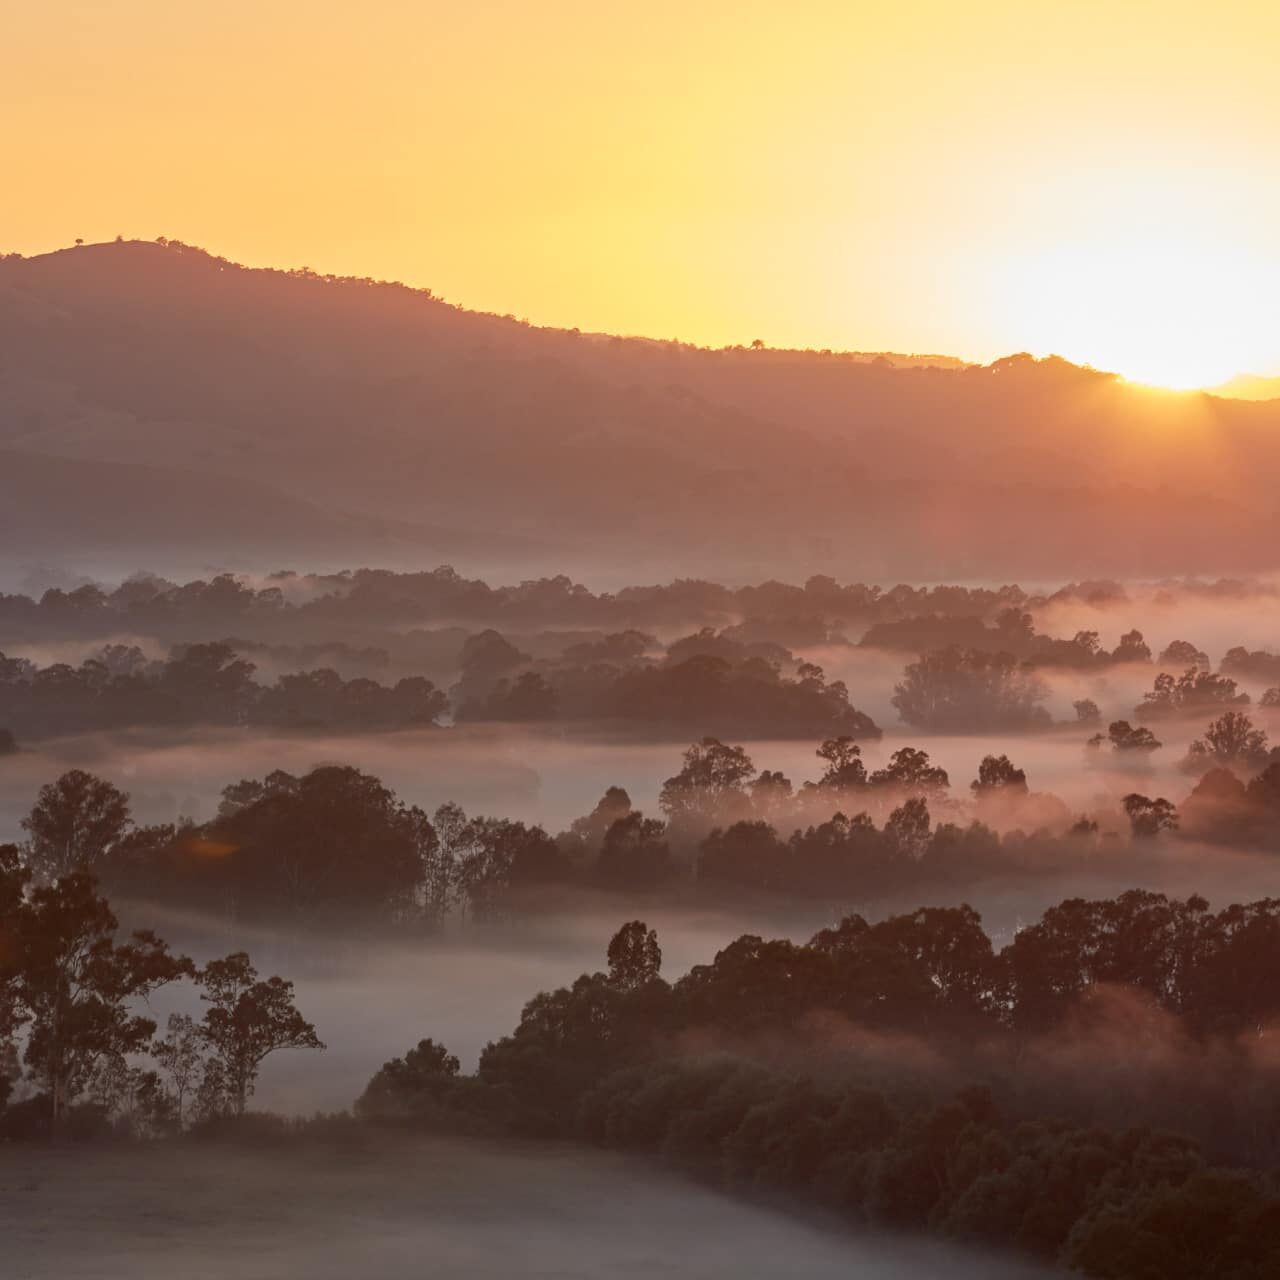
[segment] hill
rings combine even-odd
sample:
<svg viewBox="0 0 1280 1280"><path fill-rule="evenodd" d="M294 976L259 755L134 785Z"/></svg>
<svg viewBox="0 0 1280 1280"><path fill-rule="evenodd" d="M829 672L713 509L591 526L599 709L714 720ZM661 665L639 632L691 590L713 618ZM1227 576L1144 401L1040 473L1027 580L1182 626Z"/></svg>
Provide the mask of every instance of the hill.
<svg viewBox="0 0 1280 1280"><path fill-rule="evenodd" d="M453 559L469 569L501 559L532 571L628 569L629 578L699 572L734 577L826 571L857 578L1029 577L1267 569L1280 560L1275 476L1280 473L1280 405L1151 392L1061 360L1014 356L985 367L938 359L693 346L533 327L511 318L469 312L406 286L241 267L182 244L130 241L0 260L0 449L10 455L164 470L155 487L103 470L87 508L50 466L17 473L9 462L6 541L74 557L133 527L143 548L215 556L228 538L266 568L285 560L399 563ZM160 500L197 483L217 489L193 502Z"/></svg>

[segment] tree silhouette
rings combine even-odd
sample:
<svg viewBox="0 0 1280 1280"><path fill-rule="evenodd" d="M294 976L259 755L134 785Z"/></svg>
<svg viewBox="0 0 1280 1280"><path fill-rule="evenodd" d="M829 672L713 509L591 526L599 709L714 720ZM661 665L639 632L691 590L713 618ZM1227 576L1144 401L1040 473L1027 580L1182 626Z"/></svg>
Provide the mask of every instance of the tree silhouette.
<svg viewBox="0 0 1280 1280"><path fill-rule="evenodd" d="M130 824L128 796L106 781L79 769L74 769L41 788L35 805L22 825L29 835L28 861L38 877L47 882L80 870L91 870L123 835Z"/></svg>
<svg viewBox="0 0 1280 1280"><path fill-rule="evenodd" d="M660 809L674 822L705 822L735 806L745 809L745 784L757 770L743 747L727 745L718 739L708 737L688 748L684 754L682 771L663 782L659 800Z"/></svg>
<svg viewBox="0 0 1280 1280"><path fill-rule="evenodd" d="M953 647L928 653L907 666L891 700L905 723L922 728L947 731L1032 728L1049 724L1048 712L1039 705L1049 692L1041 679L1023 669L1013 655L1004 652L996 653Z"/></svg>
<svg viewBox="0 0 1280 1280"><path fill-rule="evenodd" d="M1130 822L1133 836L1137 838L1151 838L1163 831L1174 830L1178 827L1178 817L1175 805L1163 798L1152 799L1137 793L1131 793L1123 798L1123 805Z"/></svg>
<svg viewBox="0 0 1280 1280"><path fill-rule="evenodd" d="M261 1064L272 1053L282 1049L297 1048L324 1049L312 1024L305 1020L294 1004L292 982L276 976L261 981L247 954L240 952L210 962L196 975L202 998L208 1005L199 1029L221 1066L231 1104L237 1116L244 1113L248 1097L252 1094Z"/></svg>
<svg viewBox="0 0 1280 1280"><path fill-rule="evenodd" d="M610 981L623 990L636 990L659 978L662 955L655 930L650 929L641 921L635 920L622 925L608 943L607 956Z"/></svg>
<svg viewBox="0 0 1280 1280"><path fill-rule="evenodd" d="M668 877L671 871L670 851L664 824L658 820L645 818L640 811L634 811L614 822L605 836L598 863L599 873L604 882L615 887L652 888Z"/></svg>
<svg viewBox="0 0 1280 1280"><path fill-rule="evenodd" d="M998 757L990 755L985 756L980 763L977 779L970 784L975 796L980 797L1000 791L1023 794L1028 791L1025 771L1013 765L1008 756L1003 754Z"/></svg>
<svg viewBox="0 0 1280 1280"><path fill-rule="evenodd" d="M172 955L165 944L148 931L137 931L122 945L115 941L118 923L106 900L97 895L92 877L78 873L35 888L27 901L11 914L8 947L12 951L17 997L30 1016L24 1059L33 1078L50 1096L52 1131L57 1134L64 1114L103 1062L121 1060L147 1046L155 1029L154 1021L135 1012L135 1002L191 970L190 962Z"/></svg>
<svg viewBox="0 0 1280 1280"><path fill-rule="evenodd" d="M1196 769L1216 766L1235 766L1249 769L1260 768L1266 763L1268 755L1268 739L1265 731L1256 728L1248 715L1239 711L1229 711L1210 723L1201 739L1194 740L1189 749L1187 764Z"/></svg>
<svg viewBox="0 0 1280 1280"><path fill-rule="evenodd" d="M861 748L850 736L842 736L825 740L816 751L817 756L827 764L816 785L820 788L842 792L858 790L865 786L867 781L866 769L861 757Z"/></svg>

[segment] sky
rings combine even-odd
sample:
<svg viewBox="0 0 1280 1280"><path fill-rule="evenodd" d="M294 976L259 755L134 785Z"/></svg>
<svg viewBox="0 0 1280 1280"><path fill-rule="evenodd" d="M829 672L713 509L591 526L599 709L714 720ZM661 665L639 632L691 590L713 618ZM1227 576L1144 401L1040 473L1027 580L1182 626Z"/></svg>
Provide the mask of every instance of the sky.
<svg viewBox="0 0 1280 1280"><path fill-rule="evenodd" d="M1016 351L1051 352L1164 386L1209 386L1237 372L1280 373L1280 75L1280 6L1269 0L1004 3L705 0L369 1L356 5L327 0L0 0L0 250L36 254L83 240L170 236L242 262L402 280L464 305L546 324L691 341L943 353L984 361Z"/></svg>

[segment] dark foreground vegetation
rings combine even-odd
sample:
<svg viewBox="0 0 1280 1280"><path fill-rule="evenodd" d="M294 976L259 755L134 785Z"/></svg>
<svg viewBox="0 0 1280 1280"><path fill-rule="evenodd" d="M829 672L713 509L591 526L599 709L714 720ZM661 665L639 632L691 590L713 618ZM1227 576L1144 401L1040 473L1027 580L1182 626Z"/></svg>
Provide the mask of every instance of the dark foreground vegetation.
<svg viewBox="0 0 1280 1280"><path fill-rule="evenodd" d="M313 1029L293 1005L292 984L276 976L262 980L246 954L238 952L198 967L147 929L121 938L117 919L92 878L80 871L45 881L36 880L14 845L0 848L0 1140L53 1136L92 1137L116 1131L149 1136L178 1131L192 1118L213 1121L230 1114L243 1115L261 1065L270 1054L284 1048L323 1048ZM182 981L193 985L205 1007L202 1018L172 1014L162 1037L146 1003L160 989Z"/></svg>
<svg viewBox="0 0 1280 1280"><path fill-rule="evenodd" d="M182 1136L346 1140L359 1124L403 1130L577 1140L653 1156L728 1189L818 1207L857 1223L993 1246L1117 1280L1264 1280L1280 1265L1280 1084L1274 1040L1280 1011L1280 898L1212 910L1206 900L1132 891L1113 899L1063 901L997 951L972 908L926 908L876 921L849 914L804 944L744 935L673 983L662 979L659 938L639 920L623 925L608 946L607 969L530 1000L514 1032L487 1045L472 1075L442 1046L427 1038L375 1074L350 1117L291 1122L246 1112L260 1065L278 1049L323 1047L283 978L261 978L242 952L196 966L147 930L124 936L92 877L81 871L55 877L34 854L34 844L0 853L0 1140L172 1140ZM204 1015L171 1014L161 1034L146 1002L161 988L190 983Z"/></svg>
<svg viewBox="0 0 1280 1280"><path fill-rule="evenodd" d="M515 1031L487 1046L472 1076L445 1049L428 1038L378 1071L357 1104L357 1114L378 1124L569 1138L652 1155L727 1188L818 1204L854 1222L1011 1249L1113 1280L1264 1280L1280 1268L1280 1118L1273 1024L1280 1011L1280 899L1211 911L1207 903L1133 891L1111 901L1064 901L997 953L971 909L924 909L873 924L853 915L802 945L745 935L671 985L661 979L658 937L639 920L623 926L608 948L608 970L530 1000Z"/></svg>

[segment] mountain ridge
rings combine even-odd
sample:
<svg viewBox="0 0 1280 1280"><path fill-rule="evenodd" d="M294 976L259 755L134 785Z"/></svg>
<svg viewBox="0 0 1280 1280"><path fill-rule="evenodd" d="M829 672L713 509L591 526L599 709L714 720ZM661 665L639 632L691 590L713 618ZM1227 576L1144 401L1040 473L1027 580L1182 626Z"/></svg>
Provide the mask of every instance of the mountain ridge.
<svg viewBox="0 0 1280 1280"><path fill-rule="evenodd" d="M1270 568L1278 509L1264 478L1280 466L1280 406L1150 392L1102 371L1019 353L986 366L922 364L812 351L718 348L546 328L464 309L407 286L241 266L178 243L122 241L0 262L0 450L33 455L150 464L260 484L319 509L431 528L426 537L407 532L402 554L432 556L444 530L465 538L507 539L519 564L545 571L618 562L698 573L746 560L770 572L821 570L908 577ZM351 535L351 560L388 552L368 530ZM1200 511L1193 537L1185 512ZM23 535L40 541L35 517Z"/></svg>

